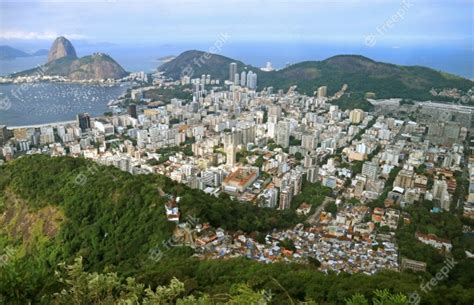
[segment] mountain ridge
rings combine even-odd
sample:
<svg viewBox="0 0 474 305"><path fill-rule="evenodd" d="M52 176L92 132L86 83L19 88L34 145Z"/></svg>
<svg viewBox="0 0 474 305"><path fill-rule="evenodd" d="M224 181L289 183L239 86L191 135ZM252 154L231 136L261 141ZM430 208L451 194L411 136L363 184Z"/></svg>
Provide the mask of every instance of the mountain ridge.
<svg viewBox="0 0 474 305"><path fill-rule="evenodd" d="M30 53L23 51L17 48L12 47L7 45L1 45L0 48L0 59L6 60L9 59L14 59L20 57L25 57L42 56L47 55L48 50L40 49L34 52Z"/></svg>
<svg viewBox="0 0 474 305"><path fill-rule="evenodd" d="M377 98L399 97L404 98L427 99L433 98L429 92L433 88L457 88L461 90L467 90L474 86L472 81L455 75L421 66L405 66L376 61L365 56L354 54L346 54L336 55L320 61L305 61L293 64L282 69L267 72L238 60L217 54L206 55L205 51L189 50L182 53L173 60L158 67L166 75L174 79L178 79L188 67L191 67L194 77L198 77L202 74L210 74L214 78L223 80L228 79L228 71L230 62L237 62L239 74L244 69L258 73L258 89L270 86L279 89L287 90L290 86L296 85L300 92L312 95L319 86L328 86L328 94L334 94L346 83L349 87L349 91L364 94L368 92L374 92Z"/></svg>

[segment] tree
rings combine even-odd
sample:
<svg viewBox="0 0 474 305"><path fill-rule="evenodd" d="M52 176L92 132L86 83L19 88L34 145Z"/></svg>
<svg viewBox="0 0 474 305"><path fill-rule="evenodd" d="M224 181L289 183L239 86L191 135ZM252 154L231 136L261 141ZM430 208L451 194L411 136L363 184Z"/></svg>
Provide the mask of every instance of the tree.
<svg viewBox="0 0 474 305"><path fill-rule="evenodd" d="M139 283L132 277L127 278L125 282L119 279L117 273L111 273L101 274L96 272L92 273L84 272L82 256L75 259L74 264L70 265L60 264L61 271L56 273L57 281L63 284L63 289L58 293L54 293L52 299L52 304L139 304L140 302L147 305L156 304L173 304L184 291L184 284L175 278L173 278L168 286L159 286L154 290L148 288L144 289L145 285Z"/></svg>
<svg viewBox="0 0 474 305"><path fill-rule="evenodd" d="M296 251L296 248L293 241L291 239L287 239L287 238L279 242L280 247L282 247L292 251Z"/></svg>
<svg viewBox="0 0 474 305"><path fill-rule="evenodd" d="M336 215L337 211L337 205L333 202L329 203L325 208L325 211L328 212L329 212L334 216Z"/></svg>
<svg viewBox="0 0 474 305"><path fill-rule="evenodd" d="M264 160L262 155L259 155L254 164L256 167L261 168L263 164Z"/></svg>
<svg viewBox="0 0 474 305"><path fill-rule="evenodd" d="M347 305L369 305L369 303L365 296L359 293L356 293L356 294L349 298L345 300L346 304Z"/></svg>
<svg viewBox="0 0 474 305"><path fill-rule="evenodd" d="M391 293L386 289L382 290L375 290L374 295L372 302L373 305L409 305L408 298L404 295L400 293L394 294ZM356 294L349 298L345 300L346 305L369 305L369 301L365 297L365 296L357 292Z"/></svg>
<svg viewBox="0 0 474 305"><path fill-rule="evenodd" d="M319 268L321 266L321 262L317 259L314 257L310 256L309 255L308 260L309 263L317 268Z"/></svg>
<svg viewBox="0 0 474 305"><path fill-rule="evenodd" d="M375 296L373 300L373 304L376 305L406 305L408 304L408 300L406 296L400 293L396 294L391 293L386 289L382 290L376 290L375 292Z"/></svg>
<svg viewBox="0 0 474 305"><path fill-rule="evenodd" d="M125 304L162 305L169 305L173 304L182 305L191 305L199 304L203 305L220 304L259 304L264 305L271 301L273 295L265 290L255 291L245 284L238 284L231 288L229 293L214 297L205 294L199 297L191 296L180 298L185 291L185 287L184 283L173 277L169 284L164 286L158 286L153 289L137 282L135 278L129 277L124 281L120 279L116 273L105 273L107 274L85 272L82 263L82 257L78 257L72 265L60 264L60 271L55 274L59 283L62 283L63 287L61 291L53 294L51 304L79 304L106 305Z"/></svg>

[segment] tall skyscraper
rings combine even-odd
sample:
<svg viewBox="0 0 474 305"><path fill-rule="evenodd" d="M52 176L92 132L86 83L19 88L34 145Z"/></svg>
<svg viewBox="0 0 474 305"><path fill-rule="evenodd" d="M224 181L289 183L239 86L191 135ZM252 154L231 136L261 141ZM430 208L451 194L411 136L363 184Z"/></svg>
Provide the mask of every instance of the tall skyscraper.
<svg viewBox="0 0 474 305"><path fill-rule="evenodd" d="M253 125L251 126L246 126L242 128L241 127L242 135L242 143L245 144L250 143L254 143L255 141L255 126Z"/></svg>
<svg viewBox="0 0 474 305"><path fill-rule="evenodd" d="M320 98L326 97L327 93L327 86L321 86L323 87L319 87L317 93L317 97Z"/></svg>
<svg viewBox="0 0 474 305"><path fill-rule="evenodd" d="M77 115L77 121L82 131L84 131L91 128L91 126L90 115L87 113L80 113L78 114Z"/></svg>
<svg viewBox="0 0 474 305"><path fill-rule="evenodd" d="M268 108L268 122L277 123L281 117L282 110L280 105L273 105Z"/></svg>
<svg viewBox="0 0 474 305"><path fill-rule="evenodd" d="M256 89L257 85L257 74L252 72L253 71L249 71L247 75L247 77L246 84L249 89Z"/></svg>
<svg viewBox="0 0 474 305"><path fill-rule="evenodd" d="M237 72L237 64L235 62L231 62L233 63L230 63L229 70L229 81L234 82L235 80L235 75Z"/></svg>
<svg viewBox="0 0 474 305"><path fill-rule="evenodd" d="M235 73L234 78L234 84L236 85L240 85L240 79L239 81L240 76L239 73Z"/></svg>
<svg viewBox="0 0 474 305"><path fill-rule="evenodd" d="M310 133L312 134L303 134L302 137L302 142L301 146L305 149L311 151L317 148L318 142L318 134L314 133Z"/></svg>
<svg viewBox="0 0 474 305"><path fill-rule="evenodd" d="M311 166L313 167L309 167L307 171L307 181L311 183L315 183L318 179L318 175L319 169L317 166Z"/></svg>
<svg viewBox="0 0 474 305"><path fill-rule="evenodd" d="M252 76L251 80L251 84L250 89L256 89L257 87L257 75L255 72Z"/></svg>
<svg viewBox="0 0 474 305"><path fill-rule="evenodd" d="M240 84L243 88L246 84L246 72L244 71L242 71L240 78Z"/></svg>
<svg viewBox="0 0 474 305"><path fill-rule="evenodd" d="M437 179L435 181L434 179L433 187L432 191L433 199L438 200L442 209L449 211L450 209L451 197L448 191L448 186L446 180Z"/></svg>
<svg viewBox="0 0 474 305"><path fill-rule="evenodd" d="M350 111L349 118L352 124L358 124L362 122L364 118L365 114L363 110L359 109L354 109Z"/></svg>
<svg viewBox="0 0 474 305"><path fill-rule="evenodd" d="M225 149L226 151L226 164L230 166L235 166L236 162L237 164L236 156L237 150L235 146L231 145Z"/></svg>
<svg viewBox="0 0 474 305"><path fill-rule="evenodd" d="M278 210L285 210L290 208L292 199L293 199L293 190L292 186L288 186L284 188L283 187L280 194L280 198Z"/></svg>
<svg viewBox="0 0 474 305"><path fill-rule="evenodd" d="M280 145L284 148L288 148L289 146L289 138L290 136L289 123L285 121L279 121L277 127L277 133L276 137L277 137L276 141L278 145Z"/></svg>
<svg viewBox="0 0 474 305"><path fill-rule="evenodd" d="M136 119L137 117L137 115L136 104L130 104L128 107L128 112L129 116Z"/></svg>

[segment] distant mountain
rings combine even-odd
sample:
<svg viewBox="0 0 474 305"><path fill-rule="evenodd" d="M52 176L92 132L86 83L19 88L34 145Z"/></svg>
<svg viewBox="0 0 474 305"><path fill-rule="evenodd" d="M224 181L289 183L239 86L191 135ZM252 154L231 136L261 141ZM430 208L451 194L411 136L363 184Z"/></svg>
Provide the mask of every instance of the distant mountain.
<svg viewBox="0 0 474 305"><path fill-rule="evenodd" d="M0 59L14 59L20 57L40 56L44 56L48 54L48 50L42 49L39 50L33 53L28 53L18 49L9 46L3 45L5 46L0 46Z"/></svg>
<svg viewBox="0 0 474 305"><path fill-rule="evenodd" d="M116 79L122 78L128 74L117 62L108 55L101 53L97 53L79 58L77 58L76 52L71 42L63 37L59 37L54 42L48 53L48 62L44 65L40 67L20 72L11 76L21 76L37 74L41 74L55 76L63 76L73 80L95 80L111 78Z"/></svg>
<svg viewBox="0 0 474 305"><path fill-rule="evenodd" d="M35 52L30 55L32 56L47 56L49 52L49 51L45 49L41 49L39 50L38 50Z"/></svg>
<svg viewBox="0 0 474 305"><path fill-rule="evenodd" d="M27 57L31 55L27 53L15 48L9 46L3 45L4 46L0 46L0 59L13 59L19 57Z"/></svg>
<svg viewBox="0 0 474 305"><path fill-rule="evenodd" d="M258 68L224 56L214 54L208 55L200 51L193 50L184 52L171 61L160 66L159 70L174 79L179 79L181 75L191 72L194 77L198 77L203 74L209 74L213 77L223 80L228 79L229 65L232 61L237 63L239 73L244 70L256 72L258 77L258 87L261 89L272 85L275 89L286 89L296 84L299 92L311 95L320 86L328 86L328 94L335 94L344 84L348 84L350 92L362 94L369 92L375 93L377 98L385 98L394 97L420 99L433 99L429 92L431 88L457 88L463 90L467 90L474 86L474 82L454 75L419 66L404 66L378 62L359 55L338 55L322 61L308 61L295 64L278 71L264 72Z"/></svg>

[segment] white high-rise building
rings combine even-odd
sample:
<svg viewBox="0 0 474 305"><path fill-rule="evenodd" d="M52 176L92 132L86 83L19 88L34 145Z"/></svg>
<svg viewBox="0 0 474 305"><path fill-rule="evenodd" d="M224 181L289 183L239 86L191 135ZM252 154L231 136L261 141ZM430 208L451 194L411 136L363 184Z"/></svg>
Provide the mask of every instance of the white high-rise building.
<svg viewBox="0 0 474 305"><path fill-rule="evenodd" d="M302 142L301 146L305 149L311 151L317 148L318 142L318 138L317 134L306 134L302 135Z"/></svg>
<svg viewBox="0 0 474 305"><path fill-rule="evenodd" d="M277 130L276 139L277 144L283 146L281 147L285 148L289 147L290 127L288 122L286 121L280 121L277 126Z"/></svg>
<svg viewBox="0 0 474 305"><path fill-rule="evenodd" d="M252 72L253 71L249 71L247 75L247 81L246 79L247 87L250 89L256 89L257 85L257 74Z"/></svg>
<svg viewBox="0 0 474 305"><path fill-rule="evenodd" d="M257 87L257 74L255 73L253 73L251 77L251 80L249 88L252 89L254 89L254 91Z"/></svg>
<svg viewBox="0 0 474 305"><path fill-rule="evenodd" d="M138 130L137 133L137 143L138 147L142 148L146 146L147 143L148 145L149 138L148 140L149 135L148 130L144 129L142 130Z"/></svg>
<svg viewBox="0 0 474 305"><path fill-rule="evenodd" d="M242 143L244 144L251 143L255 143L255 125L250 125L241 128L242 134Z"/></svg>
<svg viewBox="0 0 474 305"><path fill-rule="evenodd" d="M450 210L451 197L448 192L448 186L446 180L436 179L433 184L432 195L433 195L433 199L439 200L441 208L448 211Z"/></svg>
<svg viewBox="0 0 474 305"><path fill-rule="evenodd" d="M267 189L260 194L259 197L259 206L261 207L270 208L274 208L277 206L278 200L278 189L276 188L269 188L271 189Z"/></svg>
<svg viewBox="0 0 474 305"><path fill-rule="evenodd" d="M234 82L235 78L235 74L237 73L237 64L235 62L231 62L233 63L230 63L229 70L229 81Z"/></svg>
<svg viewBox="0 0 474 305"><path fill-rule="evenodd" d="M240 76L240 85L243 87L245 87L246 83L246 72L244 71L243 70Z"/></svg>
<svg viewBox="0 0 474 305"><path fill-rule="evenodd" d="M317 182L318 178L318 176L319 168L316 166L311 166L313 167L309 167L307 171L307 181L311 183L313 183Z"/></svg>

